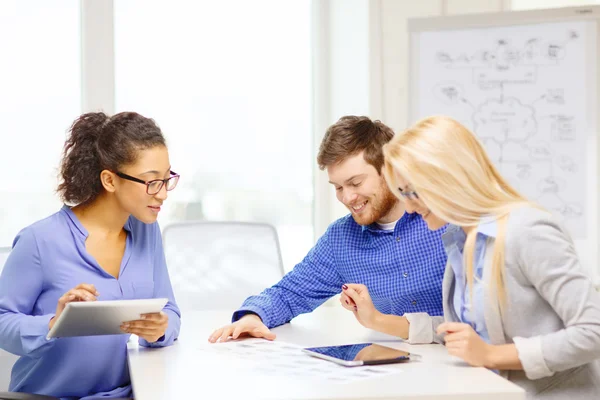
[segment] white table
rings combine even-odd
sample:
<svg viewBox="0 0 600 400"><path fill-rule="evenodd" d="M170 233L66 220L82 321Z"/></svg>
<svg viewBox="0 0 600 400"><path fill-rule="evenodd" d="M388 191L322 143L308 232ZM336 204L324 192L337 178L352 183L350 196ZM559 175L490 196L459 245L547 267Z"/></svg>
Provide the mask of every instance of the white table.
<svg viewBox="0 0 600 400"><path fill-rule="evenodd" d="M366 329L359 325L351 313L339 307L322 307L309 314L299 316L290 323L274 329L278 340L304 346L317 346L366 342L374 342L420 354L422 361L391 365L399 372L341 384L332 384L322 380L309 381L268 376L240 376L234 367L239 360L206 350L206 346L219 346L220 344L207 344L207 338L214 329L228 323L232 311L183 312L182 329L179 340L172 347L156 349L141 348L133 341L128 346L128 357L131 379L136 400L205 398L224 399L392 399L454 399L525 400L525 394L522 389L486 369L469 367L458 359L448 355L446 349L440 345L409 345L396 338Z"/></svg>

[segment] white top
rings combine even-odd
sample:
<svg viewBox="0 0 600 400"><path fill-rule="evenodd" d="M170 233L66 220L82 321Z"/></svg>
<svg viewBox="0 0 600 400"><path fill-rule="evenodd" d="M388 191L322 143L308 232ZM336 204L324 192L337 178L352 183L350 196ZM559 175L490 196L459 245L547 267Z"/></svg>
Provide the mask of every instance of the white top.
<svg viewBox="0 0 600 400"><path fill-rule="evenodd" d="M312 313L299 316L290 323L273 329L280 341L308 347L373 341L388 346L414 352L422 357L422 361L386 366L398 372L344 383L331 383L320 380L309 381L299 378L284 378L263 373L261 368L254 369L251 374L240 373L243 361L228 355L222 344L209 344L207 339L212 330L230 322L231 311L182 312L182 325L180 337L174 346L158 349L140 348L135 341L129 344L128 353L130 373L136 400L178 399L183 398L262 399L413 399L424 400L450 398L470 399L493 398L507 400L525 400L524 390L486 369L469 367L457 358L449 356L446 349L439 344L410 345L394 337L372 331L364 328L357 322L352 314L340 307L319 307ZM260 359L260 363L268 363L269 359L265 356Z"/></svg>
<svg viewBox="0 0 600 400"><path fill-rule="evenodd" d="M376 224L381 230L388 231L393 231L398 221L397 219L396 221L395 221L388 223L381 223L377 222Z"/></svg>

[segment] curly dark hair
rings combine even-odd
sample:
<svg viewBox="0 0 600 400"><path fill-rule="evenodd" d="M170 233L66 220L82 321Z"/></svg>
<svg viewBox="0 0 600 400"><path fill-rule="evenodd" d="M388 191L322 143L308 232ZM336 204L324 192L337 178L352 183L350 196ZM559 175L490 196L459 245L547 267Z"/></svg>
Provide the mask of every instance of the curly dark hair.
<svg viewBox="0 0 600 400"><path fill-rule="evenodd" d="M57 191L65 203L76 205L89 203L95 200L104 190L99 176L103 170L117 171L121 167L135 162L139 151L157 146L166 146L165 140L160 129L152 119L143 116L134 112L123 112L110 117L102 112L85 113L74 121L69 131L69 136L65 142L63 156L60 168L60 182Z"/></svg>
<svg viewBox="0 0 600 400"><path fill-rule="evenodd" d="M374 121L365 116L343 116L334 124L328 128L321 142L317 158L318 166L322 170L329 166L339 163L350 156L352 156L364 151L363 155L366 162L374 166L378 173L381 173L384 162L383 149L383 145L390 141L394 135L393 130L378 120Z"/></svg>

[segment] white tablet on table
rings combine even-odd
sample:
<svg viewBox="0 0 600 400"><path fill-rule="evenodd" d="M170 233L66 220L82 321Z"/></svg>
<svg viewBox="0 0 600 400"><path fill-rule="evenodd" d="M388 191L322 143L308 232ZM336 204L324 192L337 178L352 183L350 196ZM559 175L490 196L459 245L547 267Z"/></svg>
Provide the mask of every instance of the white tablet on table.
<svg viewBox="0 0 600 400"><path fill-rule="evenodd" d="M72 302L67 304L64 310L55 322L46 338L62 337L85 336L121 334L127 334L119 328L123 322L139 320L142 314L155 313L161 312L168 301L167 297L154 299L120 300L81 302Z"/></svg>

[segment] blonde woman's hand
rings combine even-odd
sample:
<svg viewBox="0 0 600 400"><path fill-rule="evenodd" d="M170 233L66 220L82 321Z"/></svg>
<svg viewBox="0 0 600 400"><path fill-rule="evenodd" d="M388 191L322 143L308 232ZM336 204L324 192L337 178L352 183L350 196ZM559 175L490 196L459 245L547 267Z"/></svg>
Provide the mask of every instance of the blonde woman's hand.
<svg viewBox="0 0 600 400"><path fill-rule="evenodd" d="M353 299L349 296L345 292L344 286L348 287L345 284L342 288L342 292L339 299L342 306L345 309L353 312L356 311L356 304Z"/></svg>
<svg viewBox="0 0 600 400"><path fill-rule="evenodd" d="M159 340L165 333L168 327L168 315L164 312L154 313L143 314L139 320L130 321L126 322L121 325L121 330L126 333L134 334L144 339L149 343L153 343Z"/></svg>
<svg viewBox="0 0 600 400"><path fill-rule="evenodd" d="M469 324L452 322L446 322L439 325L437 329L438 336L445 333L445 345L451 355L459 357L472 366L479 367L487 367L490 363L490 356L493 346L486 343L475 331Z"/></svg>
<svg viewBox="0 0 600 400"><path fill-rule="evenodd" d="M274 340L276 336L275 334L271 332L258 315L254 314L247 314L234 323L225 326L214 331L210 336L208 340L210 343L223 342L228 341L230 337L235 340L242 336L250 336L270 340Z"/></svg>
<svg viewBox="0 0 600 400"><path fill-rule="evenodd" d="M353 312L354 315L360 324L367 328L373 329L378 318L382 315L375 307L366 286L361 284L346 284L342 286L342 295L339 297L343 307Z"/></svg>
<svg viewBox="0 0 600 400"><path fill-rule="evenodd" d="M53 327L55 322L64 310L67 304L71 302L88 301L96 301L99 294L93 284L88 284L82 283L65 293L59 298L56 309L55 315L49 322L49 330Z"/></svg>

